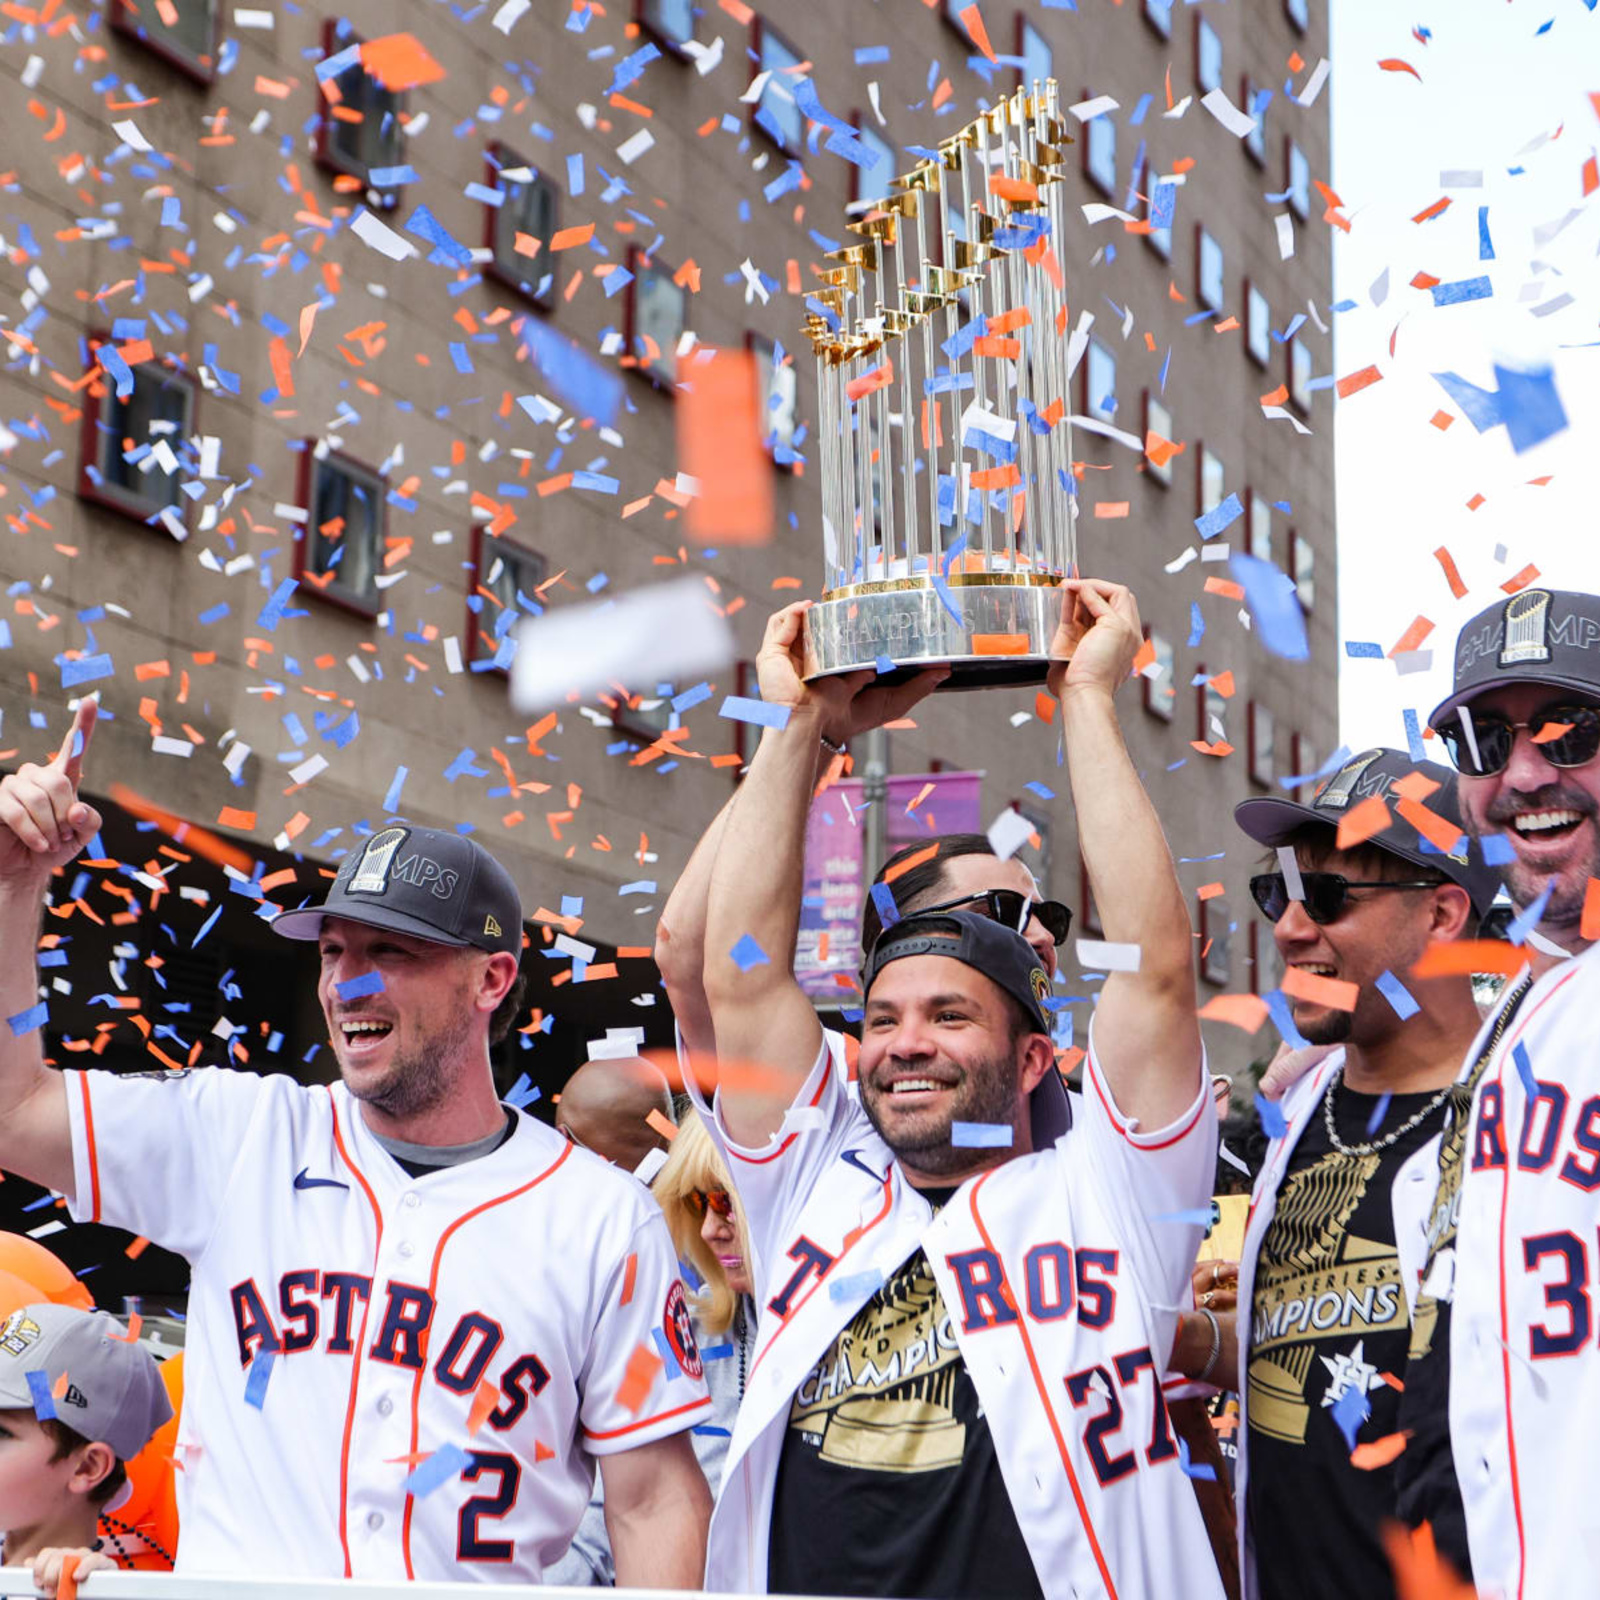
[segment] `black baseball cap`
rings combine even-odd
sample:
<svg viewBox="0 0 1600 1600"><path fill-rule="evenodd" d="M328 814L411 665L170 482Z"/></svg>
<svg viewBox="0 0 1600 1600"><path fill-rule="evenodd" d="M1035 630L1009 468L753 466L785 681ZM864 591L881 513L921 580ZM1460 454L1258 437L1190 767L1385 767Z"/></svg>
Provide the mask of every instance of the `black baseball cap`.
<svg viewBox="0 0 1600 1600"><path fill-rule="evenodd" d="M337 917L447 945L520 955L522 944L521 900L510 874L489 852L470 839L450 831L397 825L374 833L342 862L323 904L284 911L271 921L273 929L287 938L310 941L319 938L324 917Z"/></svg>
<svg viewBox="0 0 1600 1600"><path fill-rule="evenodd" d="M1050 1026L1043 1004L1051 989L1050 977L1030 944L1019 933L980 913L953 911L924 916L911 915L885 928L869 952L863 973L863 998L868 997L875 979L889 963L912 956L935 955L957 960L983 974L1018 1002L1036 1031L1049 1036ZM1058 1071L1048 1071L1029 1097L1034 1149L1052 1145L1072 1124L1065 1087Z"/></svg>
<svg viewBox="0 0 1600 1600"><path fill-rule="evenodd" d="M1574 591L1528 588L1482 611L1461 629L1456 642L1453 691L1429 716L1429 726L1436 729L1459 708L1485 691L1524 682L1547 684L1600 700L1600 596Z"/></svg>
<svg viewBox="0 0 1600 1600"><path fill-rule="evenodd" d="M1482 917L1493 902L1500 885L1500 872L1468 854L1454 771L1436 762L1414 761L1406 751L1375 746L1352 757L1318 787L1308 804L1285 797L1252 797L1234 807L1234 820L1249 837L1269 847L1282 846L1305 823L1320 823L1335 831L1343 814L1375 794L1391 804L1390 826L1364 841L1421 867L1442 872L1468 892L1476 912ZM1420 773L1440 786L1422 802L1456 828L1462 839L1457 854L1447 855L1426 844L1418 830L1393 807L1392 788L1412 773Z"/></svg>

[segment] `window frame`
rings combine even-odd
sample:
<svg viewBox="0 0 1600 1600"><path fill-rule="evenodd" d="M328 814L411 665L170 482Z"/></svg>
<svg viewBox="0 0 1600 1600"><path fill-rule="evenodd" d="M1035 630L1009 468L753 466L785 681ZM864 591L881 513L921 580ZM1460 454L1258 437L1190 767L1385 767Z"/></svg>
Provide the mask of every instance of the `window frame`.
<svg viewBox="0 0 1600 1600"><path fill-rule="evenodd" d="M1229 935L1230 918L1228 907L1228 896L1224 894L1202 899L1197 898L1199 938L1198 947L1200 974L1203 981L1215 987L1226 988L1232 979L1231 945Z"/></svg>
<svg viewBox="0 0 1600 1600"><path fill-rule="evenodd" d="M1247 489L1245 500L1246 514L1244 536L1244 553L1253 557L1270 562L1272 558L1272 503L1252 486ZM1258 546L1258 511L1261 518L1261 542Z"/></svg>
<svg viewBox="0 0 1600 1600"><path fill-rule="evenodd" d="M334 147L335 118L333 112L338 102L330 101L324 92L324 84L318 81L313 160L319 169L332 175L358 179L372 206L387 211L396 209L400 204L407 185L403 183L391 188L376 188L370 181L371 166L358 163ZM378 92L392 96L398 141L391 165L406 165L407 136L405 126L409 91L389 90L378 84ZM322 57L325 61L351 46L366 42L366 36L353 29L341 40L338 31L338 19L329 17L324 21ZM363 66L361 72L370 80L372 76Z"/></svg>
<svg viewBox="0 0 1600 1600"><path fill-rule="evenodd" d="M1197 91L1202 95L1222 87L1225 67L1225 58L1221 35L1200 12L1194 15L1193 46L1193 76ZM1205 42L1208 38L1215 42L1215 73L1206 72Z"/></svg>
<svg viewBox="0 0 1600 1600"><path fill-rule="evenodd" d="M547 570L550 564L547 556L530 546L509 537L490 535L484 523L473 523L471 530L471 565L466 597L464 633L466 644L463 655L469 670L478 662L492 662L497 651L490 651L482 635L483 610L473 611L470 600L488 588L487 575L494 563L484 560L489 552L502 557L506 551L535 562ZM509 676L508 668L489 666L482 669L485 674L491 672L504 678Z"/></svg>
<svg viewBox="0 0 1600 1600"><path fill-rule="evenodd" d="M80 427L80 443L77 494L83 500L182 542L160 518L162 510L171 509L183 525L185 539L192 530L189 498L179 492L175 501L157 504L108 481L101 455L102 443L114 443L120 452L120 440L114 441L100 427L108 402L113 406L121 404L116 398L114 380L102 370L98 378L85 384ZM199 431L199 414L202 388L196 376L180 366L174 357L165 354L131 368L137 385L139 373L147 367L159 367L165 378L178 380L188 392L188 427L176 436L179 445ZM98 365L97 352L102 345L113 343L110 331L102 328L85 334L91 366ZM91 474L92 466L100 481Z"/></svg>
<svg viewBox="0 0 1600 1600"><path fill-rule="evenodd" d="M1015 21L1016 46L1015 53L1020 63L1016 70L1016 88L1030 93L1032 80L1026 68L1028 36L1031 31L1049 57L1049 65L1041 82L1054 76L1054 48L1041 28L1031 20L1027 12L1019 8Z"/></svg>
<svg viewBox="0 0 1600 1600"><path fill-rule="evenodd" d="M1175 720L1177 698L1176 669L1176 648L1163 634L1147 625L1145 629L1145 636L1154 651L1156 664L1162 669L1160 676L1154 677L1141 673L1143 710L1149 715L1169 725Z"/></svg>
<svg viewBox="0 0 1600 1600"><path fill-rule="evenodd" d="M1196 516L1202 516L1222 503L1227 498L1226 481L1226 465L1222 456L1202 443L1198 445L1196 463ZM1207 465L1214 461L1221 472L1221 491L1216 500L1208 505L1206 501L1206 479Z"/></svg>
<svg viewBox="0 0 1600 1600"><path fill-rule="evenodd" d="M1173 27L1172 16L1175 0L1144 0L1141 9L1144 22L1162 41L1170 41Z"/></svg>
<svg viewBox="0 0 1600 1600"><path fill-rule="evenodd" d="M1116 124L1108 112L1089 119L1083 126L1082 141L1082 169L1087 183L1114 203L1117 197L1116 154ZM1100 171L1098 165L1096 126L1102 124L1107 131L1100 136L1102 142L1108 137L1110 142L1110 166L1107 172ZM1085 100L1092 98L1092 91L1086 89L1081 98Z"/></svg>
<svg viewBox="0 0 1600 1600"><path fill-rule="evenodd" d="M1290 569L1288 574L1295 585L1296 595L1304 614L1309 616L1315 608L1315 545L1296 529L1291 529L1289 534L1290 550Z"/></svg>
<svg viewBox="0 0 1600 1600"><path fill-rule="evenodd" d="M791 95L789 99L799 123L793 150L775 138L756 118L766 103L773 81L790 67L803 64L808 58L792 44L790 38L760 15L753 15L751 21L752 74L749 81L753 83L767 68L762 59L769 36L793 58L785 67L771 69L773 76L749 111L750 131L787 159L802 161L806 153L807 119Z"/></svg>
<svg viewBox="0 0 1600 1600"><path fill-rule="evenodd" d="M647 257L639 246L630 244L627 259L630 281L626 287L625 322L625 356L632 358L631 367L659 391L671 396L677 394L676 347L687 327L687 291L680 285L674 285L675 271L661 265L658 257ZM673 364L668 372L647 359L638 348L639 295L641 282L646 273L664 279L675 288L682 314L679 330L672 343L672 353L662 352L664 361L669 358Z"/></svg>
<svg viewBox="0 0 1600 1600"><path fill-rule="evenodd" d="M1258 115L1252 108L1254 100L1261 87L1256 84L1251 74L1243 73L1240 80L1240 108L1255 121L1255 127L1240 140L1246 154L1257 167L1265 168L1267 161L1266 126L1266 109Z"/></svg>
<svg viewBox="0 0 1600 1600"><path fill-rule="evenodd" d="M1194 669L1197 719L1196 737L1199 742L1209 745L1214 742L1208 719L1214 714L1222 727L1222 732L1215 736L1228 742L1226 726L1226 716L1229 700L1213 686L1212 679L1218 674L1212 674L1204 663L1197 663Z"/></svg>
<svg viewBox="0 0 1600 1600"><path fill-rule="evenodd" d="M1286 343L1286 384L1290 404L1302 417L1310 414L1315 393L1309 386L1315 375L1313 359L1309 347L1297 332Z"/></svg>
<svg viewBox="0 0 1600 1600"><path fill-rule="evenodd" d="M1111 426L1118 426L1115 409L1108 415L1101 410L1103 398L1096 398L1091 386L1094 353L1098 351L1111 364L1112 380L1110 395L1113 405L1117 404L1116 386L1118 377L1116 356L1110 347L1091 333L1083 357L1083 414Z"/></svg>
<svg viewBox="0 0 1600 1600"><path fill-rule="evenodd" d="M144 23L130 15L130 0L113 0L107 9L110 31L142 47L197 84L207 87L216 82L222 38L222 0L203 0L210 10L211 44L208 63L206 55L192 56L163 37L151 36Z"/></svg>
<svg viewBox="0 0 1600 1600"><path fill-rule="evenodd" d="M795 454L794 437L800 426L799 406L800 400L798 363L792 350L785 349L785 355L789 358L787 366L780 369L774 359L779 342L759 330L747 329L744 336L745 349L750 355L758 380L762 369L762 346L771 347L771 371L784 370L794 374L793 414L789 440L782 442L784 448ZM784 462L778 459L776 447L780 442L774 436L772 444L767 444L767 436L771 429L763 424L762 431L763 448L777 471L792 475L798 471L799 461ZM757 405L758 422L764 423L770 414L770 390L763 394L758 386Z"/></svg>
<svg viewBox="0 0 1600 1600"><path fill-rule="evenodd" d="M664 51L681 60L693 60L692 54L684 48L686 43L699 43L700 14L692 2L689 7L690 26L687 40L680 40L653 19L651 13L654 0L634 0L634 21L643 35L660 46Z"/></svg>
<svg viewBox="0 0 1600 1600"><path fill-rule="evenodd" d="M1276 775L1276 719L1270 708L1260 701L1251 698L1247 705L1247 770L1250 781L1264 788L1272 788Z"/></svg>
<svg viewBox="0 0 1600 1600"><path fill-rule="evenodd" d="M891 197L888 187L877 193L869 193L864 186L865 169L850 161L849 166L849 199L846 210L848 215L855 216L871 209L871 202ZM857 136L864 141L874 140L888 152L891 178L898 176L899 147L859 110L851 114L850 124Z"/></svg>
<svg viewBox="0 0 1600 1600"><path fill-rule="evenodd" d="M1205 310L1218 314L1222 313L1226 300L1226 258L1222 243L1201 223L1195 223L1195 290L1197 304ZM1219 274L1214 302L1206 296L1206 247L1208 243L1215 249Z"/></svg>
<svg viewBox="0 0 1600 1600"><path fill-rule="evenodd" d="M502 264L497 245L500 217L510 199L509 191L500 208L484 202L485 222L483 245L491 254L483 269L484 275L545 315L553 313L557 304L557 281L546 239L542 241L539 254L526 259L532 267L539 268L542 260L550 278L550 289L542 296L536 287L517 277L512 268ZM526 168L534 173L532 182L546 188L553 199L551 238L560 230L560 188L551 176L523 158L502 140L490 140L485 151L486 187L506 189L503 171ZM539 269L538 278L542 279L547 272ZM531 185L514 184L520 189Z"/></svg>
<svg viewBox="0 0 1600 1600"><path fill-rule="evenodd" d="M1286 134L1284 141L1285 162L1284 175L1284 188L1287 193L1287 203L1291 212L1300 222L1308 222L1311 214L1311 168L1309 158L1291 134ZM1297 186L1295 175L1297 159L1304 167L1304 184Z"/></svg>
<svg viewBox="0 0 1600 1600"><path fill-rule="evenodd" d="M1316 770L1319 763L1313 744L1303 733L1297 731L1292 735L1291 754L1294 768L1292 776L1303 777ZM1308 801L1315 792L1317 785L1315 781L1299 784L1294 792L1296 798Z"/></svg>
<svg viewBox="0 0 1600 1600"><path fill-rule="evenodd" d="M305 509L306 519L300 526L300 537L294 540L293 574L303 595L369 621L376 619L385 609L384 592L374 584L375 599L370 603L339 582L338 573L327 583L316 581L322 576L311 567L312 542L317 533L315 497L317 468L327 462L342 464L380 487L375 528L375 578L381 570L382 559L387 549L387 515L388 477L371 464L347 452L330 448L320 458L315 454L319 439L307 437L303 441L297 481L297 504Z"/></svg>
<svg viewBox="0 0 1600 1600"><path fill-rule="evenodd" d="M1283 7L1286 18L1295 31L1303 35L1309 31L1309 0L1283 0Z"/></svg>
<svg viewBox="0 0 1600 1600"><path fill-rule="evenodd" d="M1176 443L1172 432L1174 425L1172 412L1150 388L1143 389L1143 443L1147 443L1152 428L1169 442ZM1163 466L1157 467L1146 453L1143 459L1143 466L1147 475L1165 490L1172 487L1175 475L1175 455L1169 457ZM1161 426L1155 425L1158 412L1161 418Z"/></svg>
<svg viewBox="0 0 1600 1600"><path fill-rule="evenodd" d="M1270 301L1253 279L1246 277L1244 285L1244 342L1248 358L1264 371L1271 367L1271 330L1272 315ZM1258 302L1263 316L1259 342L1256 337L1255 313Z"/></svg>
<svg viewBox="0 0 1600 1600"><path fill-rule="evenodd" d="M1144 220L1147 226L1141 231L1146 244L1163 262L1170 263L1172 257L1174 225L1170 223L1158 230L1152 223L1154 192L1158 176L1154 158L1147 148L1143 168L1133 173L1132 182L1135 190L1143 190L1145 207Z"/></svg>

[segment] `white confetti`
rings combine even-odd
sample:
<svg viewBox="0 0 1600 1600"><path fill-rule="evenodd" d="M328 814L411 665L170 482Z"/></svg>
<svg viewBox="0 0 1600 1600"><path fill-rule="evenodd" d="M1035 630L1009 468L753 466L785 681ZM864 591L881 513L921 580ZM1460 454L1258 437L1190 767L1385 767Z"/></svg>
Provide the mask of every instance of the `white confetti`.
<svg viewBox="0 0 1600 1600"><path fill-rule="evenodd" d="M1303 107L1309 107L1316 101L1330 74L1331 68L1328 58L1321 58L1306 85L1297 98L1299 104Z"/></svg>
<svg viewBox="0 0 1600 1600"><path fill-rule="evenodd" d="M147 153L151 152L153 148L132 119L113 122L113 130L122 142L137 151Z"/></svg>
<svg viewBox="0 0 1600 1600"><path fill-rule="evenodd" d="M631 164L655 145L654 135L647 129L641 128L617 147L618 158L625 164Z"/></svg>
<svg viewBox="0 0 1600 1600"><path fill-rule="evenodd" d="M1086 123L1094 118L1118 109L1120 103L1110 95L1102 95L1073 104L1066 109L1081 123Z"/></svg>
<svg viewBox="0 0 1600 1600"><path fill-rule="evenodd" d="M492 19L491 26L508 36L516 22L531 8L531 0L503 0Z"/></svg>
<svg viewBox="0 0 1600 1600"><path fill-rule="evenodd" d="M987 835L994 856L1002 860L1010 859L1023 845L1028 843L1034 832L1034 825L1012 807L1008 807L988 828Z"/></svg>
<svg viewBox="0 0 1600 1600"><path fill-rule="evenodd" d="M394 261L404 260L419 254L413 246L363 206L350 223L350 230L367 245Z"/></svg>
<svg viewBox="0 0 1600 1600"><path fill-rule="evenodd" d="M1075 940L1075 953L1080 966L1096 970L1133 973L1140 970L1141 954L1140 947L1135 944L1083 939Z"/></svg>
<svg viewBox="0 0 1600 1600"><path fill-rule="evenodd" d="M1293 218L1289 213L1282 213L1274 217L1280 258L1287 260L1295 254L1295 240Z"/></svg>
<svg viewBox="0 0 1600 1600"><path fill-rule="evenodd" d="M1201 104L1232 135L1241 139L1254 131L1257 125L1256 119L1237 108L1222 88L1212 90L1202 97Z"/></svg>

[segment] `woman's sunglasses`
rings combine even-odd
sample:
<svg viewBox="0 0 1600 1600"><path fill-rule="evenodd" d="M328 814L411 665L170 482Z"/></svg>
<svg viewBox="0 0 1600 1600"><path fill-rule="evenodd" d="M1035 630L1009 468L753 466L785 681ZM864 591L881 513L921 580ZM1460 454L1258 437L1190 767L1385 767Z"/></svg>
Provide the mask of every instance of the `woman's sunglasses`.
<svg viewBox="0 0 1600 1600"><path fill-rule="evenodd" d="M708 1209L719 1217L732 1218L734 1206L731 1195L725 1189L697 1190L688 1191L684 1198L687 1207L696 1218L703 1219Z"/></svg>
<svg viewBox="0 0 1600 1600"><path fill-rule="evenodd" d="M1324 925L1337 921L1349 907L1352 889L1407 890L1437 888L1443 880L1365 881L1349 880L1339 874L1317 871L1301 871L1305 912L1313 923ZM1281 872L1254 875L1250 881L1251 894L1258 908L1269 921L1276 924L1286 912L1291 901L1285 877Z"/></svg>
<svg viewBox="0 0 1600 1600"><path fill-rule="evenodd" d="M919 917L952 910L973 909L1019 933L1024 932L1028 921L1036 917L1058 947L1066 940L1071 924L1071 909L1057 901L1037 900L1018 891L996 889L969 895L921 908L910 914Z"/></svg>
<svg viewBox="0 0 1600 1600"><path fill-rule="evenodd" d="M1436 730L1458 771L1471 776L1491 775L1503 771L1509 763L1518 730L1527 730L1546 761L1559 768L1576 768L1588 764L1600 751L1600 708L1583 705L1564 705L1547 708L1525 722L1515 722L1494 712L1466 712L1465 725L1459 711Z"/></svg>

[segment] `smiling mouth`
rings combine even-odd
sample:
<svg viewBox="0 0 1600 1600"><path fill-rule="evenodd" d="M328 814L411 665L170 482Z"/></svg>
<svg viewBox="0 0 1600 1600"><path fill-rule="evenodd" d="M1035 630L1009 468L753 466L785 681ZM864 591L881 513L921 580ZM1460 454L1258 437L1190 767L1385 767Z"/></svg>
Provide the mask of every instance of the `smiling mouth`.
<svg viewBox="0 0 1600 1600"><path fill-rule="evenodd" d="M886 1092L889 1097L896 1097L901 1095L937 1092L950 1086L929 1078L903 1078L890 1084Z"/></svg>
<svg viewBox="0 0 1600 1600"><path fill-rule="evenodd" d="M1569 809L1551 809L1518 814L1511 819L1512 830L1522 839L1538 841L1554 840L1571 834L1585 819L1582 813Z"/></svg>
<svg viewBox="0 0 1600 1600"><path fill-rule="evenodd" d="M360 1020L344 1020L337 1024L338 1031L346 1045L358 1048L379 1043L393 1031L393 1024L379 1019L364 1019Z"/></svg>

